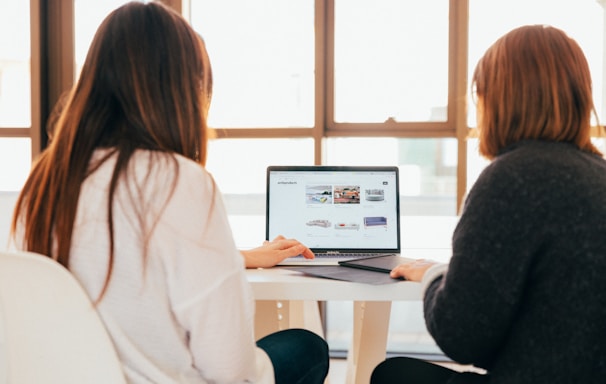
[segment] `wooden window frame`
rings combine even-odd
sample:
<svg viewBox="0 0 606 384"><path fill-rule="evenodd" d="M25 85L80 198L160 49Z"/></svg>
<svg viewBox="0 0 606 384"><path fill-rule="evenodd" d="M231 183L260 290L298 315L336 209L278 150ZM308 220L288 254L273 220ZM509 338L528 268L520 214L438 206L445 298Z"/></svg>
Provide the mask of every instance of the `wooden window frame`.
<svg viewBox="0 0 606 384"><path fill-rule="evenodd" d="M456 138L458 145L457 182L456 203L459 208L466 192L467 176L467 146L466 141L469 131L466 118L468 35L468 0L449 0L448 119L444 122L334 123L333 113L334 109L334 0L315 0L315 111L314 126L310 128L228 128L217 130L217 139L282 138L312 138L314 142L314 163L322 165L325 139L331 137L385 137L408 138ZM32 106L31 128L0 128L0 137L30 137L32 142L32 155L35 159L47 143L45 122L60 95L73 86L75 74L74 39L74 0L30 0L32 48L31 60ZM188 17L191 0L162 0L166 4Z"/></svg>

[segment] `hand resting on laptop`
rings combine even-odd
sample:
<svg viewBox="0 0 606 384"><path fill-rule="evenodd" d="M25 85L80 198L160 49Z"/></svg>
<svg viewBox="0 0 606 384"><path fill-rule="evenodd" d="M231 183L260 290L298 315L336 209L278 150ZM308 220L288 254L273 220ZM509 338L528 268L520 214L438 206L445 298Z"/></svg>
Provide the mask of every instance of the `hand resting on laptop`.
<svg viewBox="0 0 606 384"><path fill-rule="evenodd" d="M242 250L240 251L244 258L246 268L268 268L276 265L283 260L287 258L299 255L303 255L307 259L313 259L315 256L311 250L296 239L287 239L283 236L279 235L271 241L264 241L262 246L248 250Z"/></svg>

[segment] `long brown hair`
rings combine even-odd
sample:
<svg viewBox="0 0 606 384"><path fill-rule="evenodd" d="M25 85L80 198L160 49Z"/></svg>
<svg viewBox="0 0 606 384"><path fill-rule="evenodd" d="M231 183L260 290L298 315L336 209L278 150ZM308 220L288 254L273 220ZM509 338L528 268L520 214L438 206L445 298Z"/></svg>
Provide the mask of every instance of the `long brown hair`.
<svg viewBox="0 0 606 384"><path fill-rule="evenodd" d="M562 31L553 27L541 25L530 25L517 28L509 32L495 42L478 62L473 75L472 85L477 93L479 116L478 115L479 149L481 154L490 159L498 155L505 147L516 142L529 139L568 142L590 152L601 154L590 141L590 114L595 112L593 101L590 71L587 61L579 45Z"/></svg>
<svg viewBox="0 0 606 384"><path fill-rule="evenodd" d="M110 279L114 254L114 240L112 210L113 198L118 180L126 174L128 161L137 149L179 154L205 165L207 138L206 117L210 101L212 82L210 63L202 39L180 15L159 3L147 3L131 2L110 13L97 30L78 81L67 100L55 126L53 140L35 164L18 199L13 218L11 230L14 237L18 227L23 233L24 245L27 250L47 255L69 268L71 241L81 184L94 169L90 169L91 156L96 149L108 147L117 158L109 188L109 200L107 208L110 249L108 273L102 295Z"/></svg>

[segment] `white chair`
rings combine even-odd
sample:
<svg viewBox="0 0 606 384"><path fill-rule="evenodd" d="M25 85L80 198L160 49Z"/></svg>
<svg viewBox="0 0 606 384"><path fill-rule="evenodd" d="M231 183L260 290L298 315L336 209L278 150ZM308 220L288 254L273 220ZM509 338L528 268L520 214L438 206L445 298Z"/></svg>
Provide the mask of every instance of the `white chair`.
<svg viewBox="0 0 606 384"><path fill-rule="evenodd" d="M68 270L50 258L38 254L23 252L0 252L0 384L97 384L117 384L126 383L122 368L111 340L93 305L81 286Z"/></svg>

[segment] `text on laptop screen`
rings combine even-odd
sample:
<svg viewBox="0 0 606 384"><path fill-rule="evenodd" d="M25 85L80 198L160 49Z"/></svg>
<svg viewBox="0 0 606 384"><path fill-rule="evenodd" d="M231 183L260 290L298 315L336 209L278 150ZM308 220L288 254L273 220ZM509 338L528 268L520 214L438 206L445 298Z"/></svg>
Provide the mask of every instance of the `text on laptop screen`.
<svg viewBox="0 0 606 384"><path fill-rule="evenodd" d="M309 167L269 167L267 178L267 225L266 234L269 240L281 234L288 238L296 238L314 250L378 250L395 251L399 250L399 196L397 167Z"/></svg>

